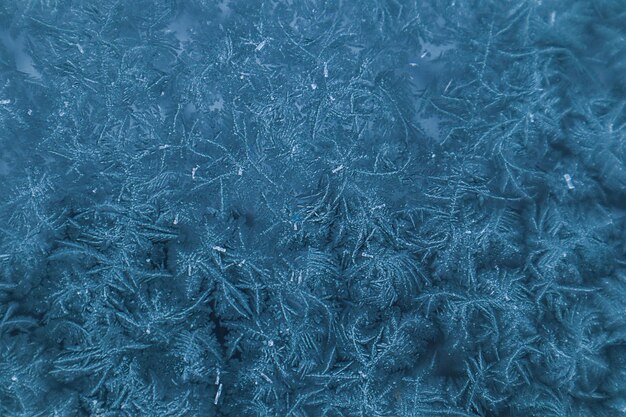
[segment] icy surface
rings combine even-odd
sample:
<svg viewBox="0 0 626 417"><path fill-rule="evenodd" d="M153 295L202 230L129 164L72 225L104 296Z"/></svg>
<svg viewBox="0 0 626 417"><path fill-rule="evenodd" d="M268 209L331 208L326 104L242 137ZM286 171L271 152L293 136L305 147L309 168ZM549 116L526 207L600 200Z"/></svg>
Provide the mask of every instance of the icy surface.
<svg viewBox="0 0 626 417"><path fill-rule="evenodd" d="M626 8L622 0L439 1L370 0L2 1L0 10L0 417L152 416L367 417L570 417L623 416L626 405L626 148Z"/></svg>

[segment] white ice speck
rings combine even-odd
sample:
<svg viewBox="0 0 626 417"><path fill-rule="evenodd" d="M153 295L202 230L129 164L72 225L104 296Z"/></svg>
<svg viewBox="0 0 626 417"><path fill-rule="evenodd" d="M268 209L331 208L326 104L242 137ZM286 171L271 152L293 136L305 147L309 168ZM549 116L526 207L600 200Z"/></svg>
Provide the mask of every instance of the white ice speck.
<svg viewBox="0 0 626 417"><path fill-rule="evenodd" d="M78 49L81 54L84 54L84 50L80 44L76 44L76 45Z"/></svg>
<svg viewBox="0 0 626 417"><path fill-rule="evenodd" d="M226 249L220 246L216 246L218 245L214 246L213 245L212 249L221 253L226 253Z"/></svg>
<svg viewBox="0 0 626 417"><path fill-rule="evenodd" d="M3 99L1 100L0 101L0 105L6 105L11 103L11 100L9 99Z"/></svg>
<svg viewBox="0 0 626 417"><path fill-rule="evenodd" d="M325 78L328 78L329 74L328 69L327 62L324 62L324 66L323 73Z"/></svg>
<svg viewBox="0 0 626 417"><path fill-rule="evenodd" d="M192 168L192 180L195 180L195 176L197 171L199 167L200 166L195 166L197 167Z"/></svg>
<svg viewBox="0 0 626 417"><path fill-rule="evenodd" d="M217 391L216 394L214 401L214 405L217 405L221 394L223 385L221 384L220 383Z"/></svg>
<svg viewBox="0 0 626 417"><path fill-rule="evenodd" d="M264 40L258 44L255 49L257 51L261 51L265 46L267 42L267 40Z"/></svg>
<svg viewBox="0 0 626 417"><path fill-rule="evenodd" d="M316 90L317 88L317 84L315 83L313 83L310 85L312 90Z"/></svg>
<svg viewBox="0 0 626 417"><path fill-rule="evenodd" d="M573 190L575 188L573 184L571 176L568 174L564 174L564 176L563 176L566 182L566 184L569 190Z"/></svg>
<svg viewBox="0 0 626 417"><path fill-rule="evenodd" d="M337 167L332 170L331 172L334 174L342 170L344 167L345 166L341 165Z"/></svg>

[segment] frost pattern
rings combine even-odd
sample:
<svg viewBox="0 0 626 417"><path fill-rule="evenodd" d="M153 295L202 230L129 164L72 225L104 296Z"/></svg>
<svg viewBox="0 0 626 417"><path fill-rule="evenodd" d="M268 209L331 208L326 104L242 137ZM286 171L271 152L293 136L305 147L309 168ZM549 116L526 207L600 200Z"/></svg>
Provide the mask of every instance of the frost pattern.
<svg viewBox="0 0 626 417"><path fill-rule="evenodd" d="M428 0L296 1L78 1L0 2L0 327L0 416L128 416L391 417L622 416L626 405L626 147L626 10L621 0L525 1Z"/></svg>

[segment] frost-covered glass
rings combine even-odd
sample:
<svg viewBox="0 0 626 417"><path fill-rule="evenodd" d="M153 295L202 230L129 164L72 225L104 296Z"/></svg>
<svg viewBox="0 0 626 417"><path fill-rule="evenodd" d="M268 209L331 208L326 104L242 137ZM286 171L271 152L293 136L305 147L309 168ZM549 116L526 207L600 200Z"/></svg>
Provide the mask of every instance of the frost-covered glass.
<svg viewBox="0 0 626 417"><path fill-rule="evenodd" d="M624 0L0 0L0 416L5 417L535 417L618 417L626 410L626 7Z"/></svg>

